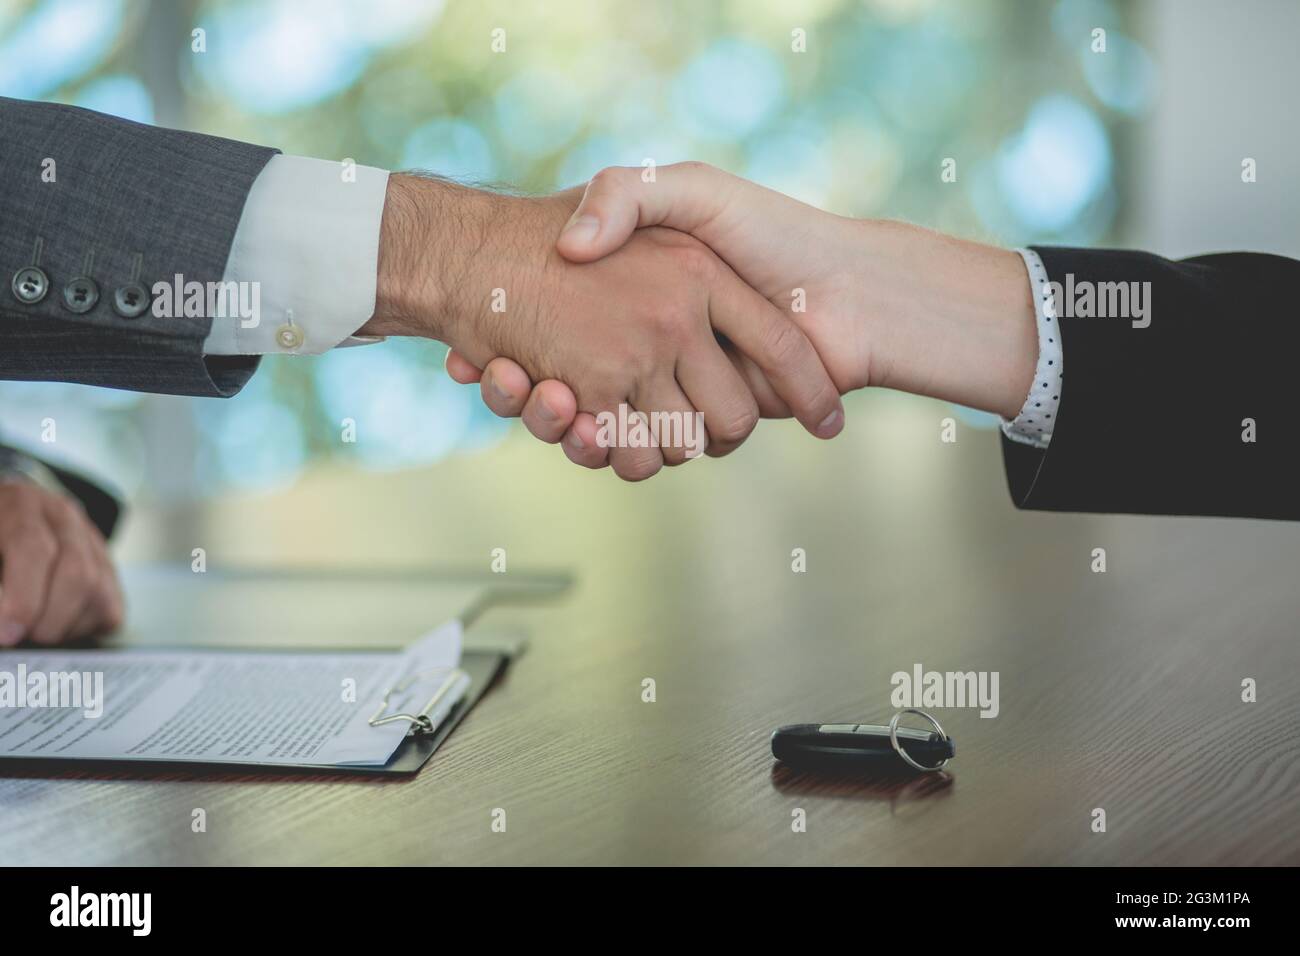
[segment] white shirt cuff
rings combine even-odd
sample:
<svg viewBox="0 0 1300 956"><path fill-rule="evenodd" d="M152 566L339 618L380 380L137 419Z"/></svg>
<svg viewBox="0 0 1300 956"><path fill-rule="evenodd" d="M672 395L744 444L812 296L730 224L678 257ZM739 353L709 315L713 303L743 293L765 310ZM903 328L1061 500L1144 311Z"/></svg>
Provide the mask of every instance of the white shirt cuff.
<svg viewBox="0 0 1300 956"><path fill-rule="evenodd" d="M341 344L364 344L383 339L352 335L373 315L375 306L379 236L389 173L378 168L277 154L268 163L251 186L222 280L238 283L237 301L245 306L228 315L215 315L203 350L210 355L319 354Z"/></svg>
<svg viewBox="0 0 1300 956"><path fill-rule="evenodd" d="M1002 420L1002 430L1008 439L1046 449L1050 444L1059 409L1063 374L1063 351L1053 296L1046 271L1040 257L1030 249L1017 249L1027 269L1035 310L1039 349L1034 381L1019 414L1011 421Z"/></svg>

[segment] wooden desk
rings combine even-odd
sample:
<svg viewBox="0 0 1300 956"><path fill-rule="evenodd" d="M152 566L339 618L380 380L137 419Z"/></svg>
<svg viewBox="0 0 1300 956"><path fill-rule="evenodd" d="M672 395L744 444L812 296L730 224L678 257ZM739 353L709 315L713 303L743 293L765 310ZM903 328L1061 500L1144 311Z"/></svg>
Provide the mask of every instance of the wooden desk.
<svg viewBox="0 0 1300 956"><path fill-rule="evenodd" d="M396 562L478 559L485 570L492 547L507 547L512 567L573 566L581 584L562 605L490 612L481 627L531 629L532 646L417 778L402 782L173 774L144 781L64 777L0 779L0 860L6 863L355 864L499 863L1190 864L1300 863L1300 527L1281 523L1018 514L1008 502L993 436L963 428L956 446L938 443L939 405L881 396L850 403L850 438L822 445L781 424L727 460L696 463L640 487L621 486L608 475L579 473L525 438L412 475L318 475L285 497L220 506L205 518L210 560L349 556ZM936 712L959 746L949 778L871 783L821 782L774 767L767 736L783 722L887 720L892 672L930 669L999 671L1000 715L982 720L974 710ZM354 516L336 503L382 481L384 490ZM338 515L304 538L303 514ZM207 809L208 833L190 833L192 808ZM1241 703L1242 679L1257 679L1259 703ZM807 549L808 573L791 573L792 548ZM1107 573L1090 572L1091 550L1107 549ZM1090 832L1093 808L1106 809L1108 833ZM793 809L807 810L807 833L791 832ZM492 809L506 809L506 833L491 832ZM642 703L642 679L656 680L657 702Z"/></svg>

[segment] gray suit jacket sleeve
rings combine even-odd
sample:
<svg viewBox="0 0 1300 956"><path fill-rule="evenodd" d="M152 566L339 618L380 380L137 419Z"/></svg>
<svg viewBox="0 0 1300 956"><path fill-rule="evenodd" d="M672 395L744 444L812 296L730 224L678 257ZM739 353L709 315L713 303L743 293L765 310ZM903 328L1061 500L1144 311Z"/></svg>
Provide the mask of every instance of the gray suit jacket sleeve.
<svg viewBox="0 0 1300 956"><path fill-rule="evenodd" d="M221 282L248 191L275 150L198 134L151 127L68 106L0 98L0 379L52 380L181 395L230 396L239 390L257 367L256 357L202 355L212 317L157 317L149 307L136 317L125 317L114 301L118 290L135 280L151 291L156 281ZM39 267L48 278L48 291L35 303L31 284L20 290L14 276L32 263L40 240ZM71 279L91 278L93 294L83 285L64 294Z"/></svg>

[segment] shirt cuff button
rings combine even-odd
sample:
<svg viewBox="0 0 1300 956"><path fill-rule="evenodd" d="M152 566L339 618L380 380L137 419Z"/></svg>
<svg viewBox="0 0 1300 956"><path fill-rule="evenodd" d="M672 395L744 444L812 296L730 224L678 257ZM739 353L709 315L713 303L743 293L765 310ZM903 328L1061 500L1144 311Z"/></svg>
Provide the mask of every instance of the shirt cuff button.
<svg viewBox="0 0 1300 956"><path fill-rule="evenodd" d="M296 325L286 323L279 326L275 333L275 338L278 345L283 349L292 351L301 347L304 341L303 331Z"/></svg>

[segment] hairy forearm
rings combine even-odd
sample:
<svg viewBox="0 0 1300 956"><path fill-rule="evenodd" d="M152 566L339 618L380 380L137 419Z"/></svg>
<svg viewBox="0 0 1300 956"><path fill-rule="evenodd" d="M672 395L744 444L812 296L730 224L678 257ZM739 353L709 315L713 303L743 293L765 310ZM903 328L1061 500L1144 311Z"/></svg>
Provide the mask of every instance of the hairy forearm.
<svg viewBox="0 0 1300 956"><path fill-rule="evenodd" d="M1033 380L1038 347L1030 285L1020 257L1011 251L961 240L910 225L883 221L864 221L861 236L865 277L874 298L872 312L880 316L878 362L871 375L873 384L947 400L1012 418L1018 413Z"/></svg>
<svg viewBox="0 0 1300 956"><path fill-rule="evenodd" d="M396 173L389 180L380 234L375 315L360 329L361 334L420 336L450 341L458 318L455 289L466 280L465 270L473 260L472 250L481 244L489 196L448 182Z"/></svg>
<svg viewBox="0 0 1300 956"><path fill-rule="evenodd" d="M544 324L550 321L548 278L551 264L558 259L552 244L577 201L577 194L564 193L539 199L494 193L420 175L398 174L390 177L381 228L375 313L359 334L420 336L448 343L472 361L485 363L498 355L514 355L535 373L545 364L535 347Z"/></svg>

